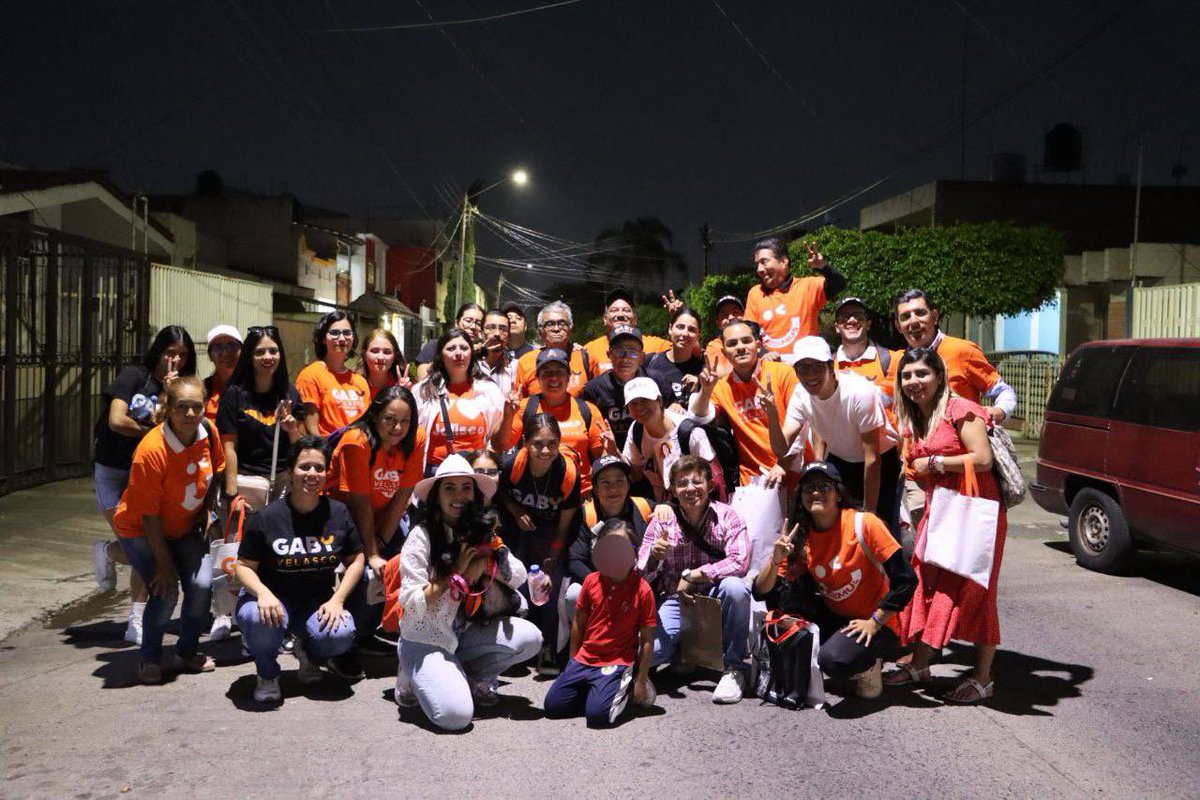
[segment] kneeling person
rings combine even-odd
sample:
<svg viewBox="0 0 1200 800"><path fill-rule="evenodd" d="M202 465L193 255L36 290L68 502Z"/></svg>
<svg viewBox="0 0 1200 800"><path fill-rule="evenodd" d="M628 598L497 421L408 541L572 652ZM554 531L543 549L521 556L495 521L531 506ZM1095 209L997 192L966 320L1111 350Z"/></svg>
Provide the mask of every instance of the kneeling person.
<svg viewBox="0 0 1200 800"><path fill-rule="evenodd" d="M554 719L574 716L583 710L589 727L602 727L614 724L627 705L629 689L632 683L634 702L639 705L652 705L655 694L648 675L653 658L656 623L656 606L651 587L634 568L635 556L631 525L622 519L614 518L604 523L597 535L592 554L598 571L590 574L583 582L571 631L571 658L564 672L554 682L543 701L546 715Z"/></svg>

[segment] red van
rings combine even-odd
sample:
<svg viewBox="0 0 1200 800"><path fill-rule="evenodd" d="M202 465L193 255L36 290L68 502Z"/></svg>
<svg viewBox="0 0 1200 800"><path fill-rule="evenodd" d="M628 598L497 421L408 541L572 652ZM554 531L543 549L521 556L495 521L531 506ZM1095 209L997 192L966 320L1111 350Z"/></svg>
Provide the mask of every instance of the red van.
<svg viewBox="0 0 1200 800"><path fill-rule="evenodd" d="M1102 572L1118 572L1130 565L1139 545L1200 553L1200 339L1101 340L1080 346L1065 364L1048 402L1031 493L1038 505L1052 513L1067 514L1071 549L1079 565Z"/></svg>

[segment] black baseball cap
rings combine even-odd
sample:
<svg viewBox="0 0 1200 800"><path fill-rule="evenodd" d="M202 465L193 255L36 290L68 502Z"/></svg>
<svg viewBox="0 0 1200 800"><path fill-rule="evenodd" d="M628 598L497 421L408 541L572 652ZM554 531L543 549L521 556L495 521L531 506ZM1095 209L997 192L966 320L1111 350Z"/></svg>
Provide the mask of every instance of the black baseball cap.
<svg viewBox="0 0 1200 800"><path fill-rule="evenodd" d="M725 295L720 298L714 307L714 311L718 309L724 304L728 302L735 303L740 308L745 309L745 304L741 299L733 295Z"/></svg>
<svg viewBox="0 0 1200 800"><path fill-rule="evenodd" d="M512 313L516 313L520 315L522 319L526 319L526 312L520 305L515 302L509 302L502 307L502 313L507 314Z"/></svg>
<svg viewBox="0 0 1200 800"><path fill-rule="evenodd" d="M605 298L604 307L607 310L616 300L621 299L625 300L632 307L634 304L633 296L628 290L621 288L617 288L608 292Z"/></svg>
<svg viewBox="0 0 1200 800"><path fill-rule="evenodd" d="M615 466L620 467L627 477L631 477L631 466L618 456L605 454L599 457L592 462L592 478L594 483L602 470Z"/></svg>
<svg viewBox="0 0 1200 800"><path fill-rule="evenodd" d="M620 338L632 338L641 343L643 342L643 337L639 328L628 325L616 325L608 337L609 344L611 344Z"/></svg>
<svg viewBox="0 0 1200 800"><path fill-rule="evenodd" d="M842 484L842 479L838 470L833 464L825 461L816 461L807 463L801 472L800 481L802 485L811 475L819 473L823 475L838 484Z"/></svg>
<svg viewBox="0 0 1200 800"><path fill-rule="evenodd" d="M849 296L838 302L834 312L835 316L845 307L849 305L856 305L860 306L865 310L869 310L869 308L863 300L855 296Z"/></svg>
<svg viewBox="0 0 1200 800"><path fill-rule="evenodd" d="M564 350L557 348L542 348L538 353L536 360L536 370L549 363L558 363L570 369L570 360L569 356Z"/></svg>

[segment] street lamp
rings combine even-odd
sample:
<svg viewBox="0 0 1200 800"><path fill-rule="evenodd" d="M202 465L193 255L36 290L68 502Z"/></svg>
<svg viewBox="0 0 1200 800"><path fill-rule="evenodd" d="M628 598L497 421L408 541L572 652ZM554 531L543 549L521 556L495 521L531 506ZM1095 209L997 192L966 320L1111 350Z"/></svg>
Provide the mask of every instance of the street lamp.
<svg viewBox="0 0 1200 800"><path fill-rule="evenodd" d="M528 173L523 169L517 169L508 176L473 192L470 186L464 194L460 251L460 259L456 289L455 309L461 308L462 302L463 280L465 272L465 247L472 214L474 209L473 201L488 191L502 184L510 182L519 187L527 186L529 179Z"/></svg>

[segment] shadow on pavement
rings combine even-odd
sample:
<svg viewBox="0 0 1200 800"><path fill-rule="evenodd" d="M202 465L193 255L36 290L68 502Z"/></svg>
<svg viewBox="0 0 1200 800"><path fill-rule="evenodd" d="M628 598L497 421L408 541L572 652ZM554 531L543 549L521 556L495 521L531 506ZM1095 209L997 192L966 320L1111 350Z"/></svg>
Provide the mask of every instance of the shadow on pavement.
<svg viewBox="0 0 1200 800"><path fill-rule="evenodd" d="M1200 557L1191 554L1178 552L1141 550L1138 554L1134 566L1124 574L1130 577L1140 577L1167 587L1200 597ZM1071 555L1069 541L1049 541L1044 543L1048 548Z"/></svg>
<svg viewBox="0 0 1200 800"><path fill-rule="evenodd" d="M280 676L280 686L284 703L291 699L304 699L323 702L337 702L345 700L355 695L352 686L332 674L327 674L317 683L306 685L297 680L295 670L284 670ZM260 703L254 700L253 691L257 682L256 676L252 674L240 676L231 683L226 695L239 710L255 713L273 710L278 707L279 703Z"/></svg>

